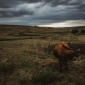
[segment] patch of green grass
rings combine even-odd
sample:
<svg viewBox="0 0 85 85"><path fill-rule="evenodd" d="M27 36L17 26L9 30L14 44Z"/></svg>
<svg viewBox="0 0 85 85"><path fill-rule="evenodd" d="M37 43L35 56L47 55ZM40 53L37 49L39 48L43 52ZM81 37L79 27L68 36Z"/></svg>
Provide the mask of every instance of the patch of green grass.
<svg viewBox="0 0 85 85"><path fill-rule="evenodd" d="M85 85L85 81L77 79L76 78L75 85Z"/></svg>
<svg viewBox="0 0 85 85"><path fill-rule="evenodd" d="M19 68L34 68L39 65L40 65L40 64L36 62L36 63L28 61L27 63L26 61L24 62L24 61L19 64Z"/></svg>
<svg viewBox="0 0 85 85"><path fill-rule="evenodd" d="M41 71L37 71L33 73L32 77L31 77L33 82L36 83L46 84L51 83L55 81L58 81L60 77L59 76L59 72L57 71L53 72L51 71L39 70Z"/></svg>
<svg viewBox="0 0 85 85"><path fill-rule="evenodd" d="M18 80L18 81L20 85L29 85L30 81L29 83L29 77L24 77Z"/></svg>
<svg viewBox="0 0 85 85"><path fill-rule="evenodd" d="M72 83L71 82L75 81L75 78L74 77L70 75L66 75L66 80L67 78L68 82Z"/></svg>
<svg viewBox="0 0 85 85"><path fill-rule="evenodd" d="M14 63L12 63L8 64L2 63L0 65L0 74L6 74L4 75L8 74L12 74L14 72L15 68L15 67Z"/></svg>
<svg viewBox="0 0 85 85"><path fill-rule="evenodd" d="M66 81L64 81L59 84L60 85L68 85L68 82Z"/></svg>

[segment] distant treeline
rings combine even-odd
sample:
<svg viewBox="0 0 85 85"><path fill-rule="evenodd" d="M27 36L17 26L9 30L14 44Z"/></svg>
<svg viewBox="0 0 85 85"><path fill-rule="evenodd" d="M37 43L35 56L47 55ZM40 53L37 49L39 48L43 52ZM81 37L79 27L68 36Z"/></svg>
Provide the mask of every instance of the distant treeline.
<svg viewBox="0 0 85 85"><path fill-rule="evenodd" d="M84 34L85 33L85 29L81 29L80 31L77 29L72 29L72 33L74 34L77 33Z"/></svg>

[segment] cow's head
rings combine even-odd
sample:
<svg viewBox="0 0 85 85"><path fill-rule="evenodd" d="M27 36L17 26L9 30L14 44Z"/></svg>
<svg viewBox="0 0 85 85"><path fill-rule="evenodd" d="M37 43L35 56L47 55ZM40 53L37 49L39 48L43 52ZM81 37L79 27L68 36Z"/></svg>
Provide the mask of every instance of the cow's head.
<svg viewBox="0 0 85 85"><path fill-rule="evenodd" d="M74 57L79 57L79 54L78 54L80 50L80 49L76 50L75 52L75 49L73 54L70 54L69 60L73 60L72 61L77 59Z"/></svg>
<svg viewBox="0 0 85 85"><path fill-rule="evenodd" d="M78 52L79 54L80 49L79 47L79 49L75 51L75 55L73 56L78 57L79 57Z"/></svg>

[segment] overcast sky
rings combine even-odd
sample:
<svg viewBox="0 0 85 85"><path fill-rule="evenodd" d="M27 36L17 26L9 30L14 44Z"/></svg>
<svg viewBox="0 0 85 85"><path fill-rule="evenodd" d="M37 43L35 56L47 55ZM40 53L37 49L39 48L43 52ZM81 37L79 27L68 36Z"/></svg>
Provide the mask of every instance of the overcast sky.
<svg viewBox="0 0 85 85"><path fill-rule="evenodd" d="M41 26L58 27L62 27L79 26L85 26L85 0L0 0L0 24L18 25L23 25L34 26L36 25Z"/></svg>

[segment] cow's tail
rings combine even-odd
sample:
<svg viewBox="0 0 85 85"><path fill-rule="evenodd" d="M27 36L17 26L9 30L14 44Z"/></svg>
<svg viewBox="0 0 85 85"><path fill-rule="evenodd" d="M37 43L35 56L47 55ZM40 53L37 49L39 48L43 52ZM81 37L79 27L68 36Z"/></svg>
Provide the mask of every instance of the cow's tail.
<svg viewBox="0 0 85 85"><path fill-rule="evenodd" d="M53 53L55 57L57 57L57 53L53 50Z"/></svg>

